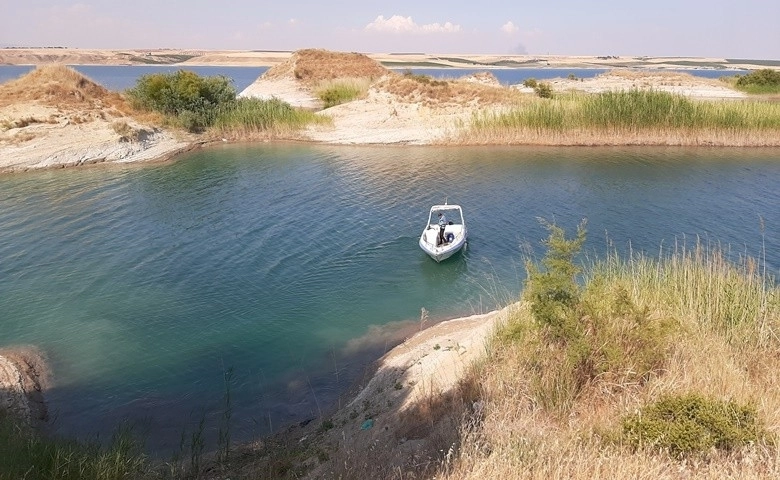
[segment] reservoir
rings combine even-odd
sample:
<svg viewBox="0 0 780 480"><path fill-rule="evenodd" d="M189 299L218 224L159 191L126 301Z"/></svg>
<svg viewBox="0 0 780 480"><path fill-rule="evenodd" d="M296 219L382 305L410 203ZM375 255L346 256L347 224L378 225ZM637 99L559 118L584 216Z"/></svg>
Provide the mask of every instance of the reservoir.
<svg viewBox="0 0 780 480"><path fill-rule="evenodd" d="M45 352L52 375L51 389L46 393L53 432L85 438L107 438L123 419L139 424L149 447L164 455L177 449L183 432L189 437L202 420L212 441L225 409L225 396L229 390L233 440L248 440L322 415L345 400L344 393L362 379L367 365L417 330L446 319L491 311L519 298L525 276L524 260L542 257L546 231L538 219L555 222L573 236L578 223L587 218L588 237L581 260L597 258L612 250L653 255L698 243L724 250L736 261L747 255L757 258L776 277L780 271L780 149L500 147L353 147L279 143L256 145L226 145L190 152L167 164L60 169L0 176L0 346L35 345ZM466 249L438 265L416 245L432 203L460 203L470 234Z"/></svg>

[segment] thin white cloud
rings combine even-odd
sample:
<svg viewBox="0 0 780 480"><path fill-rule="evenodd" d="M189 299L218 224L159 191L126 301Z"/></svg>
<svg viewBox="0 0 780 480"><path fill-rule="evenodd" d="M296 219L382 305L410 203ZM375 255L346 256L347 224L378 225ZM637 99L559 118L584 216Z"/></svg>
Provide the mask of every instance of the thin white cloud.
<svg viewBox="0 0 780 480"><path fill-rule="evenodd" d="M501 26L501 29L504 33L511 34L517 33L519 31L519 27L515 25L512 21L508 21L508 22Z"/></svg>
<svg viewBox="0 0 780 480"><path fill-rule="evenodd" d="M374 21L365 26L365 30L370 31L390 33L448 33L459 32L461 29L460 25L445 22L444 24L436 23L421 25L416 24L411 16L405 17L399 15L395 15L386 19L383 15L379 15Z"/></svg>

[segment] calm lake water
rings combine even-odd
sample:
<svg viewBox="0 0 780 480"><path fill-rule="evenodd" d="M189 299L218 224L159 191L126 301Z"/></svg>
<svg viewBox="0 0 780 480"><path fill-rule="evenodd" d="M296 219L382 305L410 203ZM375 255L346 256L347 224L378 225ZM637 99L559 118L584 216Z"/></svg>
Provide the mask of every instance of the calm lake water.
<svg viewBox="0 0 780 480"><path fill-rule="evenodd" d="M610 248L658 253L660 249L700 241L720 245L738 255L761 256L764 241L768 269L777 275L780 261L780 149L343 147L286 145L229 145L190 153L167 165L78 168L0 176L0 346L35 344L47 353L55 382L46 394L57 434L106 438L123 418L141 423L148 434L147 445L166 455L177 448L182 431L192 432L203 417L212 435L221 414L227 384L233 401L233 438L245 440L319 415L363 374L365 366L419 326L421 309L427 309L430 324L448 318L490 311L518 297L524 276L523 258L542 254L540 240L547 236L537 217L553 220L572 233L581 219L588 218L587 255L601 255ZM428 258L416 244L431 204L446 201L462 204L471 237L466 250L440 265Z"/></svg>
<svg viewBox="0 0 780 480"><path fill-rule="evenodd" d="M134 66L109 66L105 65L87 66L78 65L72 67L108 89L120 91L133 87L142 75L157 73L171 73L184 68L203 76L223 75L233 80L236 90L240 92L255 81L269 67L179 66L164 65ZM410 69L393 69L400 73L408 71L416 74L427 75L437 78L458 78L475 73L488 71L494 75L498 81L505 85L519 84L532 77L539 80L566 77L572 74L579 78L591 78L607 71L607 69L525 68L499 69L435 68L412 68ZM22 76L32 70L33 66L0 65L0 83ZM740 70L680 70L680 71L707 78L716 78L748 73Z"/></svg>

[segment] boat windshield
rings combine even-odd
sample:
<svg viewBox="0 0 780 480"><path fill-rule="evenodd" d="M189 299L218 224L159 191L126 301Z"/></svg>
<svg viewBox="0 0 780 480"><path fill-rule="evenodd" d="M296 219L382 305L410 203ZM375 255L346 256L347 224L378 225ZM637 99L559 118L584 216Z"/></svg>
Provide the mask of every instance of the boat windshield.
<svg viewBox="0 0 780 480"><path fill-rule="evenodd" d="M457 225L458 224L464 224L462 214L460 209L454 208L440 207L442 208L438 208L432 209L429 220L429 224L438 224L438 214L441 213L446 217L447 221Z"/></svg>

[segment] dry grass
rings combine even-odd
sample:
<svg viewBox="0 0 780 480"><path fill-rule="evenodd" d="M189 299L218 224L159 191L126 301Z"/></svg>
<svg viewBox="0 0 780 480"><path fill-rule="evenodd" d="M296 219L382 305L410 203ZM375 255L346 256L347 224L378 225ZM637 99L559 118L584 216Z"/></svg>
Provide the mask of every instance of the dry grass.
<svg viewBox="0 0 780 480"><path fill-rule="evenodd" d="M21 103L34 103L66 109L77 108L84 110L94 110L113 109L119 112L128 112L132 110L120 94L110 91L73 69L62 65L45 65L37 68L20 78L0 85L0 107Z"/></svg>
<svg viewBox="0 0 780 480"><path fill-rule="evenodd" d="M426 106L456 106L471 107L505 105L513 105L523 102L528 96L514 89L509 89L496 83L475 81L471 79L434 79L430 76L405 74L401 75L395 74L385 78L376 85L377 88L387 91L405 102L414 103L420 103Z"/></svg>
<svg viewBox="0 0 780 480"><path fill-rule="evenodd" d="M515 341L495 341L488 360L473 371L470 377L482 387L481 414L461 424L460 450L457 458L443 463L437 478L450 480L496 478L541 479L585 479L596 478L633 479L734 478L761 479L780 478L780 451L776 439L780 429L780 343L776 334L780 326L780 291L774 281L763 276L753 261L745 260L738 266L725 261L723 252L698 247L655 261L643 257L622 263L610 259L594 278L626 290L635 305L650 308L651 318L671 316L682 326L669 343L663 368L644 383L617 379L595 378L577 397L566 415L547 409L532 387L536 377L547 375L544 369L527 368L545 352L530 354L523 344ZM635 451L611 440L620 427L620 419L667 394L677 394L695 391L716 398L754 406L772 438L731 451L712 451L678 460L663 452L642 449ZM521 313L513 321L515 331L533 332L531 316Z"/></svg>
<svg viewBox="0 0 780 480"><path fill-rule="evenodd" d="M377 79L390 72L378 62L363 54L353 53L334 52L320 49L305 49L297 51L286 61L271 68L263 74L263 78L272 79L283 78L291 76L309 86L313 86L323 81L344 78L364 78Z"/></svg>

